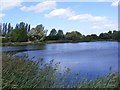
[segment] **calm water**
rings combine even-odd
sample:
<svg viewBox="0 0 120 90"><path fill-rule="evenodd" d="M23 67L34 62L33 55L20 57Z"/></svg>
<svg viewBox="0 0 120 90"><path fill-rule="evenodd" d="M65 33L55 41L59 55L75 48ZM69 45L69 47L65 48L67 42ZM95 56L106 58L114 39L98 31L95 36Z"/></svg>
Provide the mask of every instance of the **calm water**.
<svg viewBox="0 0 120 90"><path fill-rule="evenodd" d="M94 76L99 75L105 74L109 72L109 68L112 67L112 71L117 71L118 69L118 42L84 42L80 43L68 43L54 44L36 45L19 46L13 47L3 47L2 50L3 51L23 50L35 49L39 49L41 50L30 51L20 52L15 55L21 55L26 54L31 58L35 56L37 58L33 59L36 60L40 58L45 58L43 59L47 62L54 59L54 62L61 62L60 67L60 71L63 71L64 69L64 67L66 67L70 68L72 72L75 72L88 73Z"/></svg>

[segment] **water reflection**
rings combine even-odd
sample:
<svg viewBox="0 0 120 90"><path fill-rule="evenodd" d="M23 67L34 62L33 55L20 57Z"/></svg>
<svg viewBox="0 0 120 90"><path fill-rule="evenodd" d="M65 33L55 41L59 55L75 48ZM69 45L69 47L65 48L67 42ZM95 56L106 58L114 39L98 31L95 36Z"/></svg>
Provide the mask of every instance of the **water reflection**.
<svg viewBox="0 0 120 90"><path fill-rule="evenodd" d="M22 51L35 50L45 50L46 49L46 45L44 44L40 45L32 45L18 46L6 46L0 47L0 51L6 52L7 51L20 51L24 50Z"/></svg>

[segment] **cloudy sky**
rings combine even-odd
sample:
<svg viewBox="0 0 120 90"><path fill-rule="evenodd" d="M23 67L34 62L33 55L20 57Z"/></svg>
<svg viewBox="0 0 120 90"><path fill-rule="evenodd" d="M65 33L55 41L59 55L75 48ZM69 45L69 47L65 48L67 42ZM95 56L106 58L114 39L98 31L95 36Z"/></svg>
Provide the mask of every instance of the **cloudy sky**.
<svg viewBox="0 0 120 90"><path fill-rule="evenodd" d="M21 22L21 21L25 22L29 24L33 27L39 24L43 24L45 27L45 29L47 29L50 31L52 28L61 29L65 32L76 31L76 30L80 32L85 35L93 33L98 34L102 32L106 32L110 30L117 30L118 16L118 3L117 1L113 2L104 2L108 0L96 0L96 2L66 2L48 1L42 1L44 0L37 2L24 2L21 0L15 0L17 1L9 0L4 0L4 2L0 2L0 17L2 22L9 22L13 25L11 26L15 26L15 24Z"/></svg>

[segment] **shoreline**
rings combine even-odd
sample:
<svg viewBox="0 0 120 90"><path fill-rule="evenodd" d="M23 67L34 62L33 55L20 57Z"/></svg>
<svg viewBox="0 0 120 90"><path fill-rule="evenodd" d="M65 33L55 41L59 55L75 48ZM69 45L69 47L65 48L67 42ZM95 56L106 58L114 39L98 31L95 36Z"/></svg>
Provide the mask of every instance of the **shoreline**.
<svg viewBox="0 0 120 90"><path fill-rule="evenodd" d="M61 43L74 43L87 42L94 42L105 41L109 41L120 42L116 40L99 40L85 41L79 41L65 40L51 40L51 41L37 42L27 41L29 42L11 42L5 43L1 43L0 46L18 46L31 45L35 45L48 44Z"/></svg>

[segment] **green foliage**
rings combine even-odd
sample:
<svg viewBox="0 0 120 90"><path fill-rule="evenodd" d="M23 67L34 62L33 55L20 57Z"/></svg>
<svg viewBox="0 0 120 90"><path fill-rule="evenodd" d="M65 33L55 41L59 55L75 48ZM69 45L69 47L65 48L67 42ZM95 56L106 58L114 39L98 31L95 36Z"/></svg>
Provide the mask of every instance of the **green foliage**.
<svg viewBox="0 0 120 90"><path fill-rule="evenodd" d="M49 35L50 36L55 36L57 33L56 29L52 29Z"/></svg>
<svg viewBox="0 0 120 90"><path fill-rule="evenodd" d="M80 32L76 31L71 31L73 32L67 32L65 36L66 39L69 40L81 40L83 36L82 35Z"/></svg>
<svg viewBox="0 0 120 90"><path fill-rule="evenodd" d="M77 31L67 32L66 35L63 35L63 31L61 30L60 29L57 34L57 31L55 29L51 29L53 30L51 31L49 36L46 37L46 40L65 40L80 41L99 41L103 40L101 41L111 40L115 40L120 41L120 31L114 31L116 30L112 31L114 32L110 31L106 33L101 33L98 37L96 34L86 35L86 36L81 34L81 33Z"/></svg>
<svg viewBox="0 0 120 90"><path fill-rule="evenodd" d="M114 40L118 40L119 42L120 38L120 31L113 31L113 35L112 36Z"/></svg>
<svg viewBox="0 0 120 90"><path fill-rule="evenodd" d="M110 31L107 33L102 33L99 35L99 39L110 40L110 39L113 40L120 40L120 31L114 31L116 30L112 31L114 32Z"/></svg>
<svg viewBox="0 0 120 90"><path fill-rule="evenodd" d="M16 42L22 42L27 41L27 33L25 29L23 28L18 28L20 29L15 29L10 33L5 36L7 40L8 39L9 41Z"/></svg>
<svg viewBox="0 0 120 90"><path fill-rule="evenodd" d="M52 29L49 35L49 36L46 37L46 40L63 40L64 39L63 30L58 30L58 34L57 31L54 29Z"/></svg>
<svg viewBox="0 0 120 90"><path fill-rule="evenodd" d="M64 39L64 35L54 35L56 36L49 35L51 36L47 36L46 39L47 40L63 40Z"/></svg>
<svg viewBox="0 0 120 90"><path fill-rule="evenodd" d="M57 68L57 63L56 66L54 64L55 69L54 67L53 69L52 65L53 61L52 61L49 63L44 64L44 60L43 59L39 59L41 60L35 62L34 60L34 62L30 59L27 58L27 56L18 57L20 56L10 57L9 55L5 55L4 53L3 58L3 70L2 72L3 76L2 78L3 82L2 84L3 88L8 88L6 89L13 88L41 88L50 87L55 77L55 75L54 75L56 70L55 68Z"/></svg>
<svg viewBox="0 0 120 90"><path fill-rule="evenodd" d="M100 39L99 38L96 34L92 34L90 35L84 36L82 40L85 41L92 41Z"/></svg>
<svg viewBox="0 0 120 90"><path fill-rule="evenodd" d="M88 41L115 41L113 40L118 41L120 41L120 31L115 31L117 30L111 31L109 31L105 33L99 33L101 34L97 36L96 34L87 35L87 36L81 34L81 33L77 31L67 32L64 36L63 31L64 30L58 30L58 33L54 27L52 30L51 30L49 35L47 36L46 37L47 31L48 30L44 30L44 26L42 24L38 25L34 28L33 27L30 31L30 24L24 23L25 22L20 22L18 25L17 23L14 30L12 26L11 27L11 23L0 23L0 34L3 36L5 36L5 39L3 39L3 43L12 42L21 42L32 41L39 42L47 40L45 41L53 40L51 41L55 40L60 41L58 40L63 40L67 42L70 41L68 42L73 42Z"/></svg>
<svg viewBox="0 0 120 90"><path fill-rule="evenodd" d="M63 36L63 31L62 30L58 30L58 31L57 35L62 36Z"/></svg>
<svg viewBox="0 0 120 90"><path fill-rule="evenodd" d="M9 22L8 27L8 32L6 33L10 33L12 30L11 24Z"/></svg>
<svg viewBox="0 0 120 90"><path fill-rule="evenodd" d="M99 36L100 39L110 39L110 34L106 33L101 33Z"/></svg>
<svg viewBox="0 0 120 90"><path fill-rule="evenodd" d="M58 65L61 63L58 63L54 64L52 59L49 63L45 63L45 61L46 60L42 59L35 61L33 61L31 57L31 59L28 59L28 56L16 56L12 57L8 54L4 54L4 52L2 58L3 63L2 74L2 85L3 89L18 88L114 88L118 87L118 73L110 73L101 77L98 77L94 80L90 80L84 77L85 78L80 78L82 74L78 73L73 74L73 78L69 79L69 76L73 73L71 73L69 68L68 68L62 73L58 72Z"/></svg>
<svg viewBox="0 0 120 90"><path fill-rule="evenodd" d="M31 41L38 40L43 41L45 38L47 31L48 30L44 30L44 28L42 24L41 25L37 25L36 27L31 29L28 33L28 39Z"/></svg>
<svg viewBox="0 0 120 90"><path fill-rule="evenodd" d="M2 43L6 43L10 41L9 40L5 38L2 38Z"/></svg>

